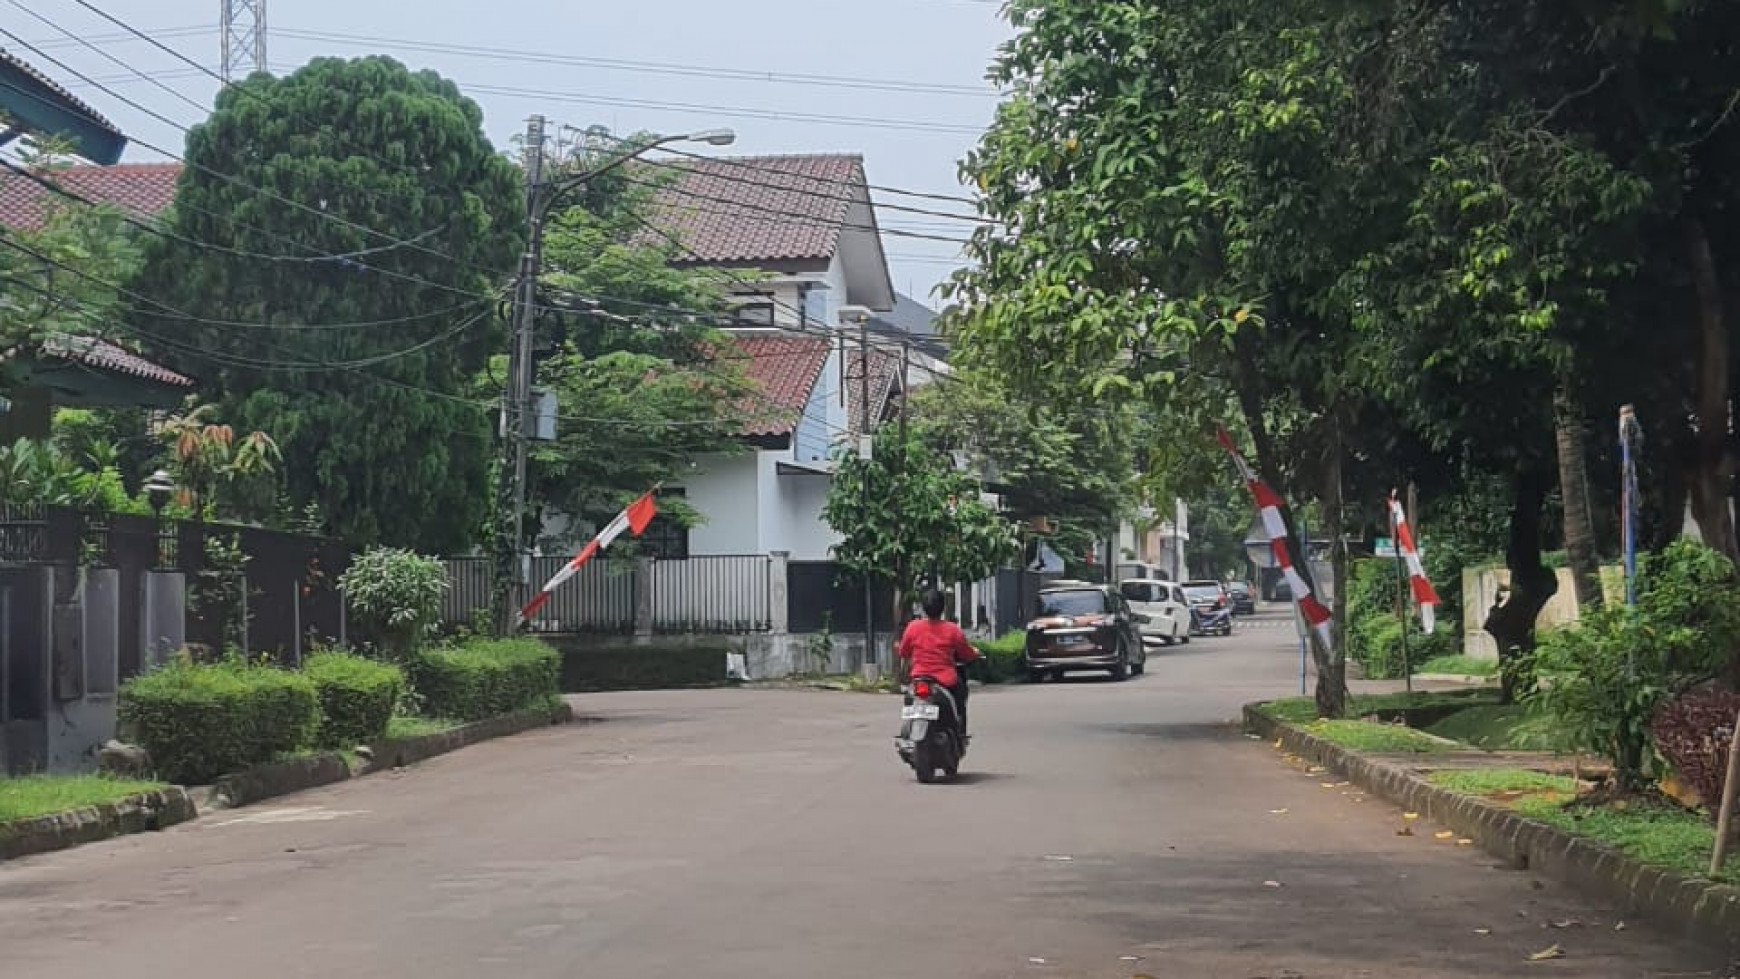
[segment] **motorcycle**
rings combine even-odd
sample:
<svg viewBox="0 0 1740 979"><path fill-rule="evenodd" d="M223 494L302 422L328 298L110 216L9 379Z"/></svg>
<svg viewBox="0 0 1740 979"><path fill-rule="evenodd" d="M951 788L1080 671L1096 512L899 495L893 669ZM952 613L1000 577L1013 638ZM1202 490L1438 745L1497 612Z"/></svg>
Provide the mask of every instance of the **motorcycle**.
<svg viewBox="0 0 1740 979"><path fill-rule="evenodd" d="M939 770L948 777L954 777L966 752L966 739L960 728L954 695L947 688L930 677L916 677L903 690L902 725L895 743L901 759L912 767L919 782L929 784L935 781Z"/></svg>
<svg viewBox="0 0 1740 979"><path fill-rule="evenodd" d="M1233 618L1231 609L1200 605L1192 607L1192 633L1196 635L1212 635L1231 636L1233 629Z"/></svg>

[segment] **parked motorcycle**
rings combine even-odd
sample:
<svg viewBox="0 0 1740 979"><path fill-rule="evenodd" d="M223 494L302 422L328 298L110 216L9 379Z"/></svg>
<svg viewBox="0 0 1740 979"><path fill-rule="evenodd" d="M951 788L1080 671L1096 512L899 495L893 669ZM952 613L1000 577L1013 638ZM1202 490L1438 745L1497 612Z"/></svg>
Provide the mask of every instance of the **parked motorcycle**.
<svg viewBox="0 0 1740 979"><path fill-rule="evenodd" d="M1231 636L1233 629L1233 616L1230 608L1216 608L1202 605L1192 606L1192 633L1196 635L1210 635Z"/></svg>
<svg viewBox="0 0 1740 979"><path fill-rule="evenodd" d="M966 752L966 740L960 728L955 698L947 688L930 677L914 677L903 691L902 724L896 744L900 758L913 768L919 782L927 784L934 782L940 770L947 777L954 777Z"/></svg>

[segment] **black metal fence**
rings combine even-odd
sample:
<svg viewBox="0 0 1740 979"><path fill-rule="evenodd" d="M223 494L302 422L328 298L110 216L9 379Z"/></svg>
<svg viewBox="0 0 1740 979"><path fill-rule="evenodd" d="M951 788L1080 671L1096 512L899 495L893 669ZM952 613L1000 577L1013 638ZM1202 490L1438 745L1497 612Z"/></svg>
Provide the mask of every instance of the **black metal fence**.
<svg viewBox="0 0 1740 979"><path fill-rule="evenodd" d="M334 641L344 636L344 612L336 581L349 563L349 550L339 541L259 528L192 521L159 521L151 517L83 511L65 506L0 507L0 569L39 566L116 568L120 573L120 595L118 668L122 679L137 674L145 663L141 628L143 575L155 570L182 572L188 580L187 640L216 651L235 644L254 654L268 654L288 664L314 639ZM238 563L218 560L232 546L242 559Z"/></svg>
<svg viewBox="0 0 1740 979"><path fill-rule="evenodd" d="M836 632L861 633L865 627L865 596L863 579L831 561L793 561L788 564L787 594L789 631L795 633L814 633L826 629ZM893 585L883 580L876 583L872 595L876 630L886 632L893 628Z"/></svg>

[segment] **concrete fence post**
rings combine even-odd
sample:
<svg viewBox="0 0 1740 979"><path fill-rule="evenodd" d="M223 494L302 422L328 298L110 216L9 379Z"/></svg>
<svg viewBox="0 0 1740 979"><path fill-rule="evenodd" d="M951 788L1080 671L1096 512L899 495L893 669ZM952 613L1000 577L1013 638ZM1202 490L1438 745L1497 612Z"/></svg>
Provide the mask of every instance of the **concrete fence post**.
<svg viewBox="0 0 1740 979"><path fill-rule="evenodd" d="M767 590L769 609L770 633L777 635L789 633L789 571L790 551L772 551L769 556Z"/></svg>
<svg viewBox="0 0 1740 979"><path fill-rule="evenodd" d="M647 556L637 556L635 560L635 599L634 634L638 637L650 637L654 630L654 595L656 567L654 559Z"/></svg>

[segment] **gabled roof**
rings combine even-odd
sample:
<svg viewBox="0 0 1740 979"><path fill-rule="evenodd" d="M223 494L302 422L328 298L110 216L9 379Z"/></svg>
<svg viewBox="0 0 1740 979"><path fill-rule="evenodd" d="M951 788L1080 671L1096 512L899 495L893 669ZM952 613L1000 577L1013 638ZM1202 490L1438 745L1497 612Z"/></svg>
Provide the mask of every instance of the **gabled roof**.
<svg viewBox="0 0 1740 979"><path fill-rule="evenodd" d="M766 334L733 333L725 341L728 349L721 352L720 358L734 364L758 390L740 403L737 410L744 421L738 435L747 438L779 438L793 434L831 353L832 343L825 339L794 336L770 332Z"/></svg>
<svg viewBox="0 0 1740 979"><path fill-rule="evenodd" d="M0 114L24 130L48 135L70 137L79 155L99 164L113 164L126 146L126 138L115 125L69 91L8 52L0 49Z"/></svg>
<svg viewBox="0 0 1740 979"><path fill-rule="evenodd" d="M53 171L47 177L69 192L87 200L113 205L137 217L148 218L164 212L173 202L182 165L177 163L142 163L107 166L74 166ZM52 202L65 200L37 182L13 173L0 174L0 226L17 230L39 230Z"/></svg>
<svg viewBox="0 0 1740 979"><path fill-rule="evenodd" d="M172 387L191 389L197 385L193 379L147 360L115 344L96 338L54 334L44 339L39 349L43 356L79 364L87 367L118 373Z"/></svg>
<svg viewBox="0 0 1740 979"><path fill-rule="evenodd" d="M679 240L688 254L678 260L698 264L751 264L800 260L827 260L835 255L851 206L866 183L861 156L836 154L692 159L657 164L675 176L654 195L654 219L663 230Z"/></svg>

